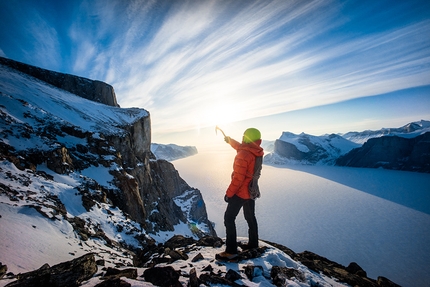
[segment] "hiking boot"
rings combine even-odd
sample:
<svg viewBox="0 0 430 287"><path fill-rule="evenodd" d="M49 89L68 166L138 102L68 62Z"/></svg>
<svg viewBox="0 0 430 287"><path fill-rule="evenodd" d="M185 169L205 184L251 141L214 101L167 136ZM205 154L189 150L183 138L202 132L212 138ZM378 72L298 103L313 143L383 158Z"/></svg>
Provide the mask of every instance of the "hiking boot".
<svg viewBox="0 0 430 287"><path fill-rule="evenodd" d="M258 246L255 246L247 244L240 244L239 246L242 250L243 251L255 249L258 249Z"/></svg>
<svg viewBox="0 0 430 287"><path fill-rule="evenodd" d="M223 252L216 254L215 258L219 260L222 260L227 261L236 259L238 256L238 254L234 254L228 253L224 251L225 252Z"/></svg>

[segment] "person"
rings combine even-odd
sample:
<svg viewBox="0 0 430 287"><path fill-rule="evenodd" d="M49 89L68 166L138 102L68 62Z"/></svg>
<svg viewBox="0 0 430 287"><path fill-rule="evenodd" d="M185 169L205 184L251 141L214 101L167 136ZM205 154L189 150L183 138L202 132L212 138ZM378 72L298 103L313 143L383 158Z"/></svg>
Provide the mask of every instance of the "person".
<svg viewBox="0 0 430 287"><path fill-rule="evenodd" d="M224 252L217 254L217 259L222 259L231 260L238 256L237 238L235 220L241 208L243 207L243 213L248 225L248 243L247 248L258 248L258 227L255 215L255 200L251 199L248 187L254 173L255 158L264 154L263 148L261 146L261 134L259 130L254 128L249 128L243 133L242 144L226 135L225 141L231 145L237 152L234 160L232 177L231 182L227 189L225 196L225 200L228 204L224 216L224 222L226 229L226 247Z"/></svg>

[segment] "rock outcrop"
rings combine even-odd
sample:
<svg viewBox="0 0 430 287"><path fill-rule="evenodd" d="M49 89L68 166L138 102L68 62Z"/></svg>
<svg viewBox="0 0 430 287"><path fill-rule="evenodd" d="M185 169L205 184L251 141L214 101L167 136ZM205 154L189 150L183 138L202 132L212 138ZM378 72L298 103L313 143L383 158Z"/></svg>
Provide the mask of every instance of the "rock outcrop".
<svg viewBox="0 0 430 287"><path fill-rule="evenodd" d="M288 254L293 259L300 262L312 270L319 273L320 272L332 278L336 278L338 281L347 283L351 286L358 286L379 287L383 286L388 287L399 287L399 285L384 277L380 276L375 280L367 277L367 273L355 262L351 262L347 267L312 252L306 251L300 253L296 253L287 247L273 242L264 241ZM300 277L301 274L297 275L297 270L292 270L286 271L285 268L275 268L275 274L281 274L276 276L282 277L290 274L289 277ZM281 284L276 286L282 286Z"/></svg>
<svg viewBox="0 0 430 287"><path fill-rule="evenodd" d="M47 263L37 270L16 275L18 280L6 285L6 286L10 287L33 286L43 286L62 287L66 286L70 287L79 286L83 281L91 278L97 271L97 267L94 254L90 253L68 262L61 263L51 267Z"/></svg>
<svg viewBox="0 0 430 287"><path fill-rule="evenodd" d="M116 98L114 90L112 86L101 81L96 81L73 75L56 72L44 69L19 62L6 58L0 57L0 64L4 65L29 75L56 87L90 100L112 106L119 107Z"/></svg>
<svg viewBox="0 0 430 287"><path fill-rule="evenodd" d="M369 139L362 147L354 149L337 160L335 164L340 166L381 168L400 170L424 172L430 172L430 131L414 138L406 138L395 136L387 136Z"/></svg>

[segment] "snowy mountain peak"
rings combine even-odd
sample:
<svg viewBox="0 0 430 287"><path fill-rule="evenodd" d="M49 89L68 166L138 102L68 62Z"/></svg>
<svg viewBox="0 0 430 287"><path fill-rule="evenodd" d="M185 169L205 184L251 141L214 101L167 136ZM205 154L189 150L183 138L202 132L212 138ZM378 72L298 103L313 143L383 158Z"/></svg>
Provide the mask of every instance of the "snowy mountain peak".
<svg viewBox="0 0 430 287"><path fill-rule="evenodd" d="M341 155L346 153L360 145L347 140L340 136L333 134L321 136L315 136L304 133L298 135L290 132L283 132L279 140L275 140L274 151L265 156L264 161L267 164L299 163L316 165L323 164L334 164L335 160Z"/></svg>
<svg viewBox="0 0 430 287"><path fill-rule="evenodd" d="M266 155L264 159L266 164L282 165L287 164L324 165L333 165L342 162L343 166L353 161L357 161L359 159L352 160L349 156L347 161L344 156L349 153L360 147L371 139L389 136L396 136L409 139L412 139L430 132L430 121L421 120L407 124L399 128L385 128L376 131L350 132L342 135L334 134L315 136L304 133L298 135L290 132L283 132L280 138L275 141L273 152ZM426 171L428 168L425 162L427 157L425 153L418 148L408 153L399 154L394 151L390 152L390 156L381 157L387 159L382 162L372 162L373 159L366 159L366 166L375 166L396 167L397 170L401 164L393 164L386 161L389 157L392 161L404 162L409 158L415 158L409 164L407 169ZM374 154L388 153L387 148L385 151L380 150ZM410 148L403 147L402 150L410 150ZM407 146L406 141L402 141L403 145ZM343 156L343 161L337 160ZM421 157L421 161L414 160ZM402 169L407 167L401 167Z"/></svg>

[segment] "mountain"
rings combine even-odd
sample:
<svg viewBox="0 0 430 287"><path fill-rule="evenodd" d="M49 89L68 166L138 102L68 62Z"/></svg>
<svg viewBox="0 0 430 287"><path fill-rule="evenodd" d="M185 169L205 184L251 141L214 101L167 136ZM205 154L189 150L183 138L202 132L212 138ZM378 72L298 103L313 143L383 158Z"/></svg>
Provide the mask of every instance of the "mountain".
<svg viewBox="0 0 430 287"><path fill-rule="evenodd" d="M158 159L163 159L169 161L173 161L177 159L183 158L194 155L198 153L197 148L192 146L180 146L173 144L162 145L164 144L151 143L151 151L155 156Z"/></svg>
<svg viewBox="0 0 430 287"><path fill-rule="evenodd" d="M356 143L363 144L372 138L378 138L384 136L397 136L401 137L410 138L415 137L430 131L430 121L422 120L415 122L409 123L404 126L397 128L383 128L379 130L368 130L361 132L349 132L341 135L345 138L351 141Z"/></svg>
<svg viewBox="0 0 430 287"><path fill-rule="evenodd" d="M336 159L341 155L346 153L359 145L335 134L320 136L313 136L308 134L302 133L299 135L288 132L283 132L280 138L275 141L273 152L268 154L264 157L264 162L267 164L273 164L277 165L281 164L296 164L319 165L327 164L331 165L335 163Z"/></svg>
<svg viewBox="0 0 430 287"><path fill-rule="evenodd" d="M1 112L0 131L1 136L0 149L2 160L1 164L3 172L12 163L29 175L22 175L32 182L34 175L40 176L40 171L52 171L56 174L48 174L47 182L43 186L56 186L45 196L59 196L63 189L72 190L79 194L78 198L92 202L101 198L112 206L118 207L131 219L142 226L146 232L156 235L160 232L173 232L179 227L183 233L183 225L190 226L188 234L195 236L215 235L212 224L208 221L203 200L199 190L192 188L181 179L171 163L163 160L156 160L150 150L151 138L149 113L145 110L136 108L122 109L114 105L107 105L80 97L4 65L0 65L0 80ZM67 187L59 188L55 179L58 173L70 179ZM2 180L3 186L8 187L13 179L6 175ZM184 196L187 200L188 207L184 209L174 201L185 200ZM47 208L41 200L36 203L30 203L41 210ZM62 78L61 73L49 75ZM34 187L33 193L38 193L39 187ZM93 87L89 80L83 83Z"/></svg>
<svg viewBox="0 0 430 287"><path fill-rule="evenodd" d="M400 170L424 172L430 172L430 131L418 136L410 138L397 136L384 136L376 138L372 138L365 142L363 146L352 150L348 153L338 158L335 164L341 166L359 167L382 168Z"/></svg>
<svg viewBox="0 0 430 287"><path fill-rule="evenodd" d="M289 164L320 165L334 165L360 167L369 167L376 168L380 167L391 169L425 172L430 172L429 164L430 160L428 151L430 150L426 134L430 133L430 121L420 120L422 121L413 122L399 128L383 128L379 130L358 132L349 132L342 135L330 134L332 135L314 136L303 133L299 135L288 132L283 132L280 138L275 141L273 152L268 154L263 158L266 164L280 165Z"/></svg>

